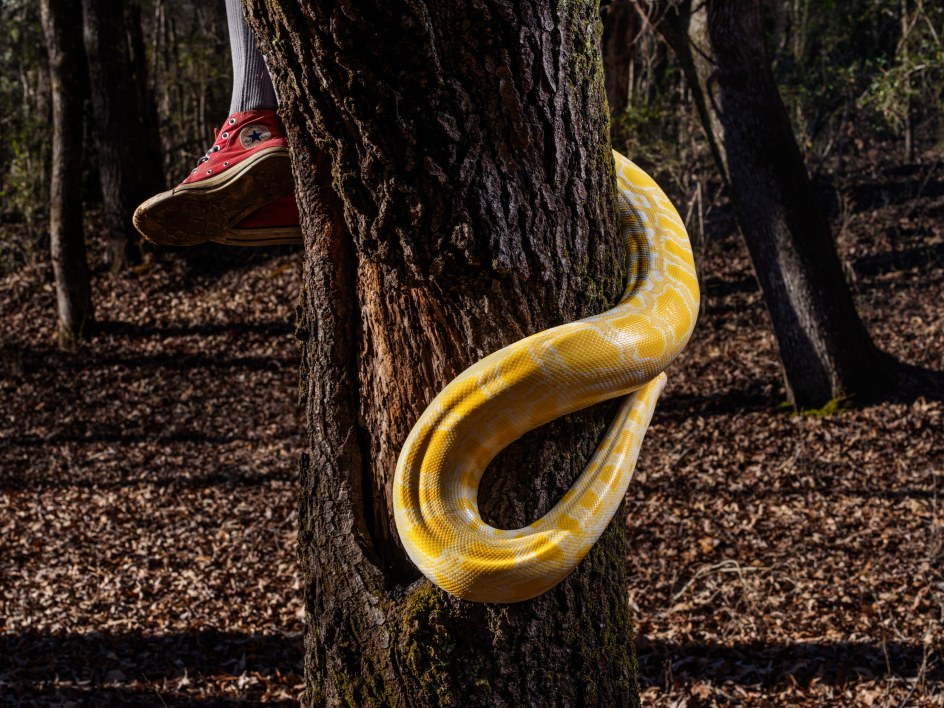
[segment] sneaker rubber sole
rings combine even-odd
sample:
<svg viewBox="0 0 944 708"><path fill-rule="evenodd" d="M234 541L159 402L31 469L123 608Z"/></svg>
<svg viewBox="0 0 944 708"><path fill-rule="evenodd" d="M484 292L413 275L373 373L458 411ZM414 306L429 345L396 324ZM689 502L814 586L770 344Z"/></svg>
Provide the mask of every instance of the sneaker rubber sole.
<svg viewBox="0 0 944 708"><path fill-rule="evenodd" d="M233 246L261 246L284 245L301 245L303 241L300 226L288 226L260 229L244 229L234 228L227 231L222 237L211 239L217 243Z"/></svg>
<svg viewBox="0 0 944 708"><path fill-rule="evenodd" d="M182 184L149 199L139 206L133 215L133 223L146 239L161 245L186 246L223 239L233 227L254 211L292 190L294 186L288 151L286 147L271 147L260 150L233 167L217 175L194 183Z"/></svg>

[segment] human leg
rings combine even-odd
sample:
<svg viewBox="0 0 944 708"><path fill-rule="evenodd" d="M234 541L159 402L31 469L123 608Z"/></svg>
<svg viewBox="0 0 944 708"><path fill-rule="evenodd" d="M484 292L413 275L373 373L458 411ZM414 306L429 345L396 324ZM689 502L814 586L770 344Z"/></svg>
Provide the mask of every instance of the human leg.
<svg viewBox="0 0 944 708"><path fill-rule="evenodd" d="M239 0L226 0L234 79L230 115L218 131L213 145L181 184L144 202L134 213L134 224L146 238L159 244L185 246L210 241L239 245L264 245L272 243L301 242L297 207L294 203L294 188L284 130L275 110L276 95L265 64L243 15Z"/></svg>
<svg viewBox="0 0 944 708"><path fill-rule="evenodd" d="M241 0L226 0L226 8L230 46L233 69L233 87L229 114L255 110L275 110L277 106L277 98L270 76L251 29L246 22L242 11Z"/></svg>

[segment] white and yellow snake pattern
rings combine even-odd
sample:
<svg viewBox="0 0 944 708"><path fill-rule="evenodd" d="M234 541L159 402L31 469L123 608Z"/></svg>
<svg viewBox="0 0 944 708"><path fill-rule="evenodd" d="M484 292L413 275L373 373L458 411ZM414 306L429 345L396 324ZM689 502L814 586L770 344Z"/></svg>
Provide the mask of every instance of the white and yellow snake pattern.
<svg viewBox="0 0 944 708"><path fill-rule="evenodd" d="M414 426L399 456L393 485L395 523L409 557L430 580L450 593L468 600L505 603L530 599L547 591L570 574L600 536L624 498L648 424L667 377L662 372L689 341L699 308L699 291L690 244L682 220L665 194L645 172L616 152L620 227L629 258L630 283L619 304L604 313L540 332L493 353L459 374L431 403ZM528 431L561 416L617 396L628 396L590 461L574 485L546 515L524 528L503 531L483 523L477 507L478 485L485 468L500 451Z"/></svg>

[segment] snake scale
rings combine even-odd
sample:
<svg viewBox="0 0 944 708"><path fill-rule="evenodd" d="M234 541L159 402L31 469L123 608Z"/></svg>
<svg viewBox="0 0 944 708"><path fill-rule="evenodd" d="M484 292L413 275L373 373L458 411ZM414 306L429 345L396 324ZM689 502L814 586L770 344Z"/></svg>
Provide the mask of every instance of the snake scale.
<svg viewBox="0 0 944 708"><path fill-rule="evenodd" d="M604 313L542 331L492 353L458 375L433 400L412 429L399 456L393 486L394 517L399 536L411 560L434 584L466 600L500 603L523 601L548 591L571 572L599 538L622 501L657 400L666 382L664 370L688 342L698 313L699 292L690 243L681 219L666 195L644 171L615 151L620 230L628 256L629 284L619 303ZM584 471L554 507L536 522L520 529L498 529L484 523L477 508L478 485L485 468L498 453L527 431L572 412L621 395L626 398Z"/></svg>

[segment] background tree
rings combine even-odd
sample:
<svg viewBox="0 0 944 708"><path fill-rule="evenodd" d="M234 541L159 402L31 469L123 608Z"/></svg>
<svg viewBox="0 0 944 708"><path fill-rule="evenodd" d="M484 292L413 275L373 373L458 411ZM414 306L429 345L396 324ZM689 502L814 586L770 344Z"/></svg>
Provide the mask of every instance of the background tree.
<svg viewBox="0 0 944 708"><path fill-rule="evenodd" d="M85 334L93 316L90 289L90 281L83 234L82 189L83 103L85 96L86 79L84 73L85 59L80 35L75 29L81 26L81 6L67 0L42 0L40 7L43 28L49 59L52 106L52 158L49 223L51 257L56 285L60 346L72 349Z"/></svg>
<svg viewBox="0 0 944 708"><path fill-rule="evenodd" d="M603 36L602 40L605 83L609 108L611 113L619 113L627 108L632 88L634 63L633 58L633 49L640 27L639 17L629 0L602 0L601 5L601 13L603 24Z"/></svg>
<svg viewBox="0 0 944 708"><path fill-rule="evenodd" d="M137 3L113 2L102 0L83 0L83 34L87 59L94 118L94 131L103 205L101 224L106 242L106 261L114 271L140 260L139 238L130 218L137 205L162 188L164 184L155 106L148 78L139 7Z"/></svg>
<svg viewBox="0 0 944 708"><path fill-rule="evenodd" d="M160 143L166 184L176 184L191 171L195 162L212 143L213 130L219 127L223 119L219 114L229 106L231 69L226 26L225 4L221 2L194 2L190 0L153 0L150 13L143 18L148 53L151 63L148 75L153 82L159 120Z"/></svg>
<svg viewBox="0 0 944 708"><path fill-rule="evenodd" d="M720 171L730 188L741 231L744 235L777 337L789 400L799 408L819 407L834 399L867 398L889 386L891 363L873 344L855 309L831 235L828 220L819 205L771 69L766 44L760 0L734 6L708 0L651 3L638 0L637 7L646 17L655 17L687 76L698 112Z"/></svg>
<svg viewBox="0 0 944 708"><path fill-rule="evenodd" d="M534 703L628 705L638 700L626 591L623 524L615 523L573 575L553 591L528 603L490 606L459 601L430 585L406 560L396 538L388 492L401 443L426 404L455 374L484 355L529 333L605 309L621 292L623 253L615 231L612 157L609 150L597 2L555 6L523 0L497 5L409 2L392 9L387 3L259 2L249 5L280 95L291 146L307 241L300 333L305 343L302 385L310 433L302 471L300 548L305 573L307 702L313 704L529 705ZM526 437L497 459L485 482L480 506L486 519L502 527L521 527L548 510L580 472L608 418L605 407L559 421Z"/></svg>

